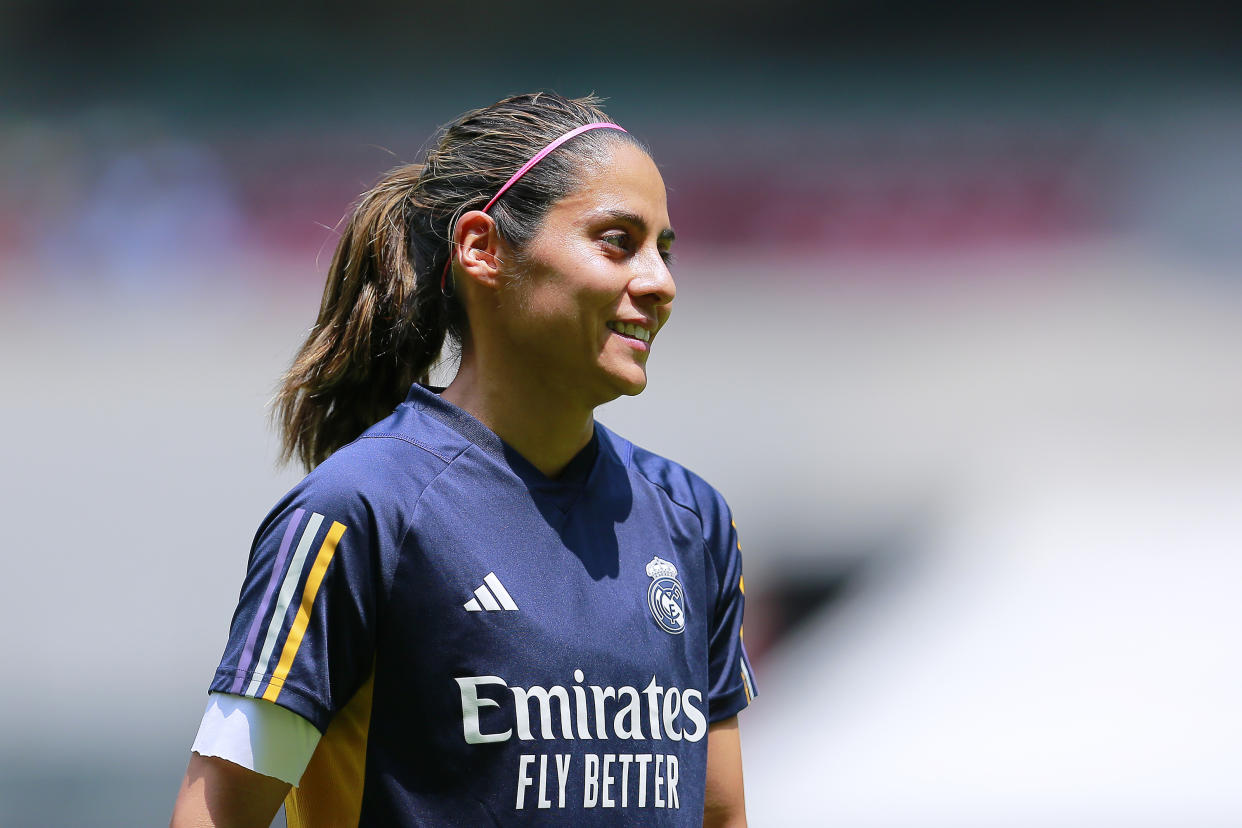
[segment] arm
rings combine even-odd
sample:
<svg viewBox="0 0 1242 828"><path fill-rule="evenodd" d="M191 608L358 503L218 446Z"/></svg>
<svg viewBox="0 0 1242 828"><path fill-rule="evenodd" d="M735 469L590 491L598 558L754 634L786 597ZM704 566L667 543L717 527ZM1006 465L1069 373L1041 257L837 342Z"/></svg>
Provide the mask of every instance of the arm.
<svg viewBox="0 0 1242 828"><path fill-rule="evenodd" d="M708 750L704 820L704 828L746 828L746 821L741 751L737 716L710 724L708 735Z"/></svg>
<svg viewBox="0 0 1242 828"><path fill-rule="evenodd" d="M176 801L169 828L265 828L270 825L290 787L286 782L260 774L218 757L206 757L193 752Z"/></svg>

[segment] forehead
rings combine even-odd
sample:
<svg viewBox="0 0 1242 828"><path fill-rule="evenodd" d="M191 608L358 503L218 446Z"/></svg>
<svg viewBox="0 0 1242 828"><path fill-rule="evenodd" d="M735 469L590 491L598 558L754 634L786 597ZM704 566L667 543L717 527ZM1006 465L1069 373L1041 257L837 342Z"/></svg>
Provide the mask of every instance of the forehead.
<svg viewBox="0 0 1242 828"><path fill-rule="evenodd" d="M646 152L627 141L614 140L600 160L586 162L578 187L556 203L550 213L558 213L562 220L589 220L592 214L607 212L628 212L641 217L656 233L670 226L664 182L658 168Z"/></svg>

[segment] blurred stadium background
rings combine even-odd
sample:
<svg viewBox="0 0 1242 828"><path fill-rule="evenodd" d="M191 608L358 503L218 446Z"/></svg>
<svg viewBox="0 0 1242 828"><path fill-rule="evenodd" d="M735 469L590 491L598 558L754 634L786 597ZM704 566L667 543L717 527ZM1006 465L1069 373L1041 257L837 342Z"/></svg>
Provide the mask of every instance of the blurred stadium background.
<svg viewBox="0 0 1242 828"><path fill-rule="evenodd" d="M278 468L264 403L314 314L336 223L353 198L396 161L414 160L432 131L465 109L532 88L607 95L611 114L650 142L665 173L679 244L677 312L653 359L649 391L605 407L603 422L701 472L731 499L742 535L750 597L747 631L763 694L742 722L753 825L919 828L986 826L1237 826L1242 824L1242 57L1236 5L858 2L545 4L287 3L50 2L0 4L0 361L3 383L0 501L9 564L0 585L0 826L164 825L227 628L254 527L297 474Z"/></svg>

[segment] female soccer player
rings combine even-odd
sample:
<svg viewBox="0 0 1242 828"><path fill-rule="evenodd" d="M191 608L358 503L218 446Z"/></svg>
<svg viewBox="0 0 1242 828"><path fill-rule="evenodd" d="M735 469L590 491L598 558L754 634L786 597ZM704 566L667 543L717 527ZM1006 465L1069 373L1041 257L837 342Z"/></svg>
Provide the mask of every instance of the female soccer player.
<svg viewBox="0 0 1242 828"><path fill-rule="evenodd" d="M597 405L644 390L646 362L675 296L668 264L673 237L662 178L647 152L589 100L538 94L515 97L467 114L451 125L424 164L394 169L358 203L334 257L317 323L286 376L277 401L286 452L314 470L271 511L257 533L230 635L175 807L173 825L268 825L283 799L291 826L556 825L744 825L745 819L737 715L755 693L741 637L743 590L739 547L728 508L719 494L688 470L632 445L593 420ZM460 347L460 368L442 392L424 383L448 335Z"/></svg>

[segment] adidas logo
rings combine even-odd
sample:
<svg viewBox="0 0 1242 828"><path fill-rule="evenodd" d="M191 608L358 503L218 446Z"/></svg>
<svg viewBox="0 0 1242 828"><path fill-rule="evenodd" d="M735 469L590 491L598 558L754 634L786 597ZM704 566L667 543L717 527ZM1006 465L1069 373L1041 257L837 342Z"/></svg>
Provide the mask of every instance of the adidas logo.
<svg viewBox="0 0 1242 828"><path fill-rule="evenodd" d="M518 607L494 573L490 572L484 579L484 584L479 586L474 592L474 597L464 604L464 608L470 612L506 610L511 611L517 611Z"/></svg>

